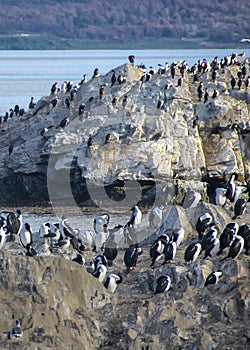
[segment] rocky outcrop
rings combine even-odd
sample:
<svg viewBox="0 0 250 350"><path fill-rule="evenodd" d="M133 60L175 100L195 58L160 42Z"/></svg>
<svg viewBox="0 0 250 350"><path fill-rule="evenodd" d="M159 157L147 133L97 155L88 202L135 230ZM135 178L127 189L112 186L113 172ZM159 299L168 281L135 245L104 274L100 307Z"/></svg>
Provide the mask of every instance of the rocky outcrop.
<svg viewBox="0 0 250 350"><path fill-rule="evenodd" d="M81 266L75 263L59 257L48 258L44 257L30 258L18 255L14 257L9 252L1 256L1 286L0 291L2 303L0 325L2 330L1 335L1 345L9 346L11 342L7 340L7 332L12 329L13 323L12 316L21 318L24 335L21 341L24 347L36 349L41 348L66 349L76 342L78 349L92 349L97 347L99 343L98 338L103 336L98 324L98 313L112 298L105 288Z"/></svg>
<svg viewBox="0 0 250 350"><path fill-rule="evenodd" d="M249 88L242 87L232 90L230 82L232 74L236 77L243 61L240 57L235 64L225 66L219 70L215 82L211 78L211 71L199 74L199 81L203 81L211 96L214 89L218 89L219 95L215 99L209 98L207 102L199 101L197 94L198 82L193 82L193 73L186 71L182 83L178 87L179 71L176 67L176 74L173 79L168 68L164 74L152 74L148 82L144 77L145 72L141 67L125 64L114 69L115 75L125 77L124 82L111 85L111 78L113 71L92 79L87 83L76 86L69 109L64 102L65 98L71 99L70 92L59 91L38 101L35 108L18 118L14 117L1 125L1 145L0 164L1 198L7 202L11 199L17 202L25 201L29 203L48 201L65 201L86 204L94 203L99 204L109 200L108 207L115 200L124 200L126 191L130 189L135 202L157 202L165 204L173 203L173 198L178 194L180 203L186 190L190 189L200 193L203 199L207 197L206 182L201 181L212 173L228 176L233 172L238 172L240 182L245 184L249 182ZM51 101L58 98L57 106L52 108ZM246 59L244 63L249 74L249 63ZM13 144L13 151L9 155L8 146ZM59 124L68 117L65 127ZM79 106L84 110L79 113ZM101 96L99 90L103 86Z"/></svg>
<svg viewBox="0 0 250 350"><path fill-rule="evenodd" d="M201 203L191 212L178 206L166 208L162 228L167 230L175 228L175 224L186 223L184 240L179 247L174 260L161 266L163 259L150 269L151 258L148 251L152 243L152 231L148 224L148 212L143 213L142 231L147 233L149 240L140 243L143 251L138 260L136 269L126 274L123 259L125 248L120 249L112 267L108 267L108 272L120 273L124 278L114 294L108 292L101 283L88 272L88 264L96 254L91 251L83 252L87 264L83 266L69 260L73 249L64 254L54 254L44 257L38 256L30 257L22 255L24 250L18 241L7 243L0 253L0 286L1 308L0 324L1 328L0 341L0 348L9 349L23 348L32 349L87 349L91 350L102 349L106 350L117 349L129 350L156 349L182 350L199 349L205 350L214 349L231 350L248 349L250 344L249 323L249 265L250 257L243 252L235 259L220 260L226 255L204 259L204 251L194 263L185 263L184 252L189 243L198 239L198 233L192 227L199 213L210 212L220 228L231 221L228 212L222 207ZM155 294L156 279L165 273L171 277L171 286L168 292L163 294ZM20 319L24 337L16 342L6 338L16 318ZM218 284L204 287L204 283L208 275L216 269L221 269L223 274ZM249 215L241 220L237 223L249 221Z"/></svg>

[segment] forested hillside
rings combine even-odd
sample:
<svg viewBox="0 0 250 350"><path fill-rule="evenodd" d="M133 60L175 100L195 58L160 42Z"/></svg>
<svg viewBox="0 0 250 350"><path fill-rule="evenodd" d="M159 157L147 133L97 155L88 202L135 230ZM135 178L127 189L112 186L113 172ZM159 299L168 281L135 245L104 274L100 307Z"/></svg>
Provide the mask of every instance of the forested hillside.
<svg viewBox="0 0 250 350"><path fill-rule="evenodd" d="M193 41L195 45L202 41L204 47L210 42L216 43L220 46L234 44L242 38L250 35L250 11L249 0L212 0L158 0L154 1L148 0L109 0L105 1L97 0L22 0L4 1L0 0L0 34L3 39L10 38L18 34L26 34L22 39L27 38L27 34L36 34L54 38L58 37L89 41L94 40L108 42L145 41L174 39L176 47L181 45L180 41Z"/></svg>

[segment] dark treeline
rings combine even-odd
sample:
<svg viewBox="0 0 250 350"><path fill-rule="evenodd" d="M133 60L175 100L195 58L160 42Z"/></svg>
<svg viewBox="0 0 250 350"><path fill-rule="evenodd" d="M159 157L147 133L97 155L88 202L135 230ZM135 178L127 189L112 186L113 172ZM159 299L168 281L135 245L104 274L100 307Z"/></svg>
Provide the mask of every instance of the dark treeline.
<svg viewBox="0 0 250 350"><path fill-rule="evenodd" d="M250 35L250 11L249 0L236 1L232 0L191 0L158 0L154 2L150 0L142 0L138 1L130 0L110 0L106 1L96 0L22 0L4 1L0 0L0 35L8 35L20 33L25 33L55 35L60 37L87 40L101 40L105 41L128 40L145 40L154 38L192 40L199 39L206 41L228 44L237 42L242 38Z"/></svg>

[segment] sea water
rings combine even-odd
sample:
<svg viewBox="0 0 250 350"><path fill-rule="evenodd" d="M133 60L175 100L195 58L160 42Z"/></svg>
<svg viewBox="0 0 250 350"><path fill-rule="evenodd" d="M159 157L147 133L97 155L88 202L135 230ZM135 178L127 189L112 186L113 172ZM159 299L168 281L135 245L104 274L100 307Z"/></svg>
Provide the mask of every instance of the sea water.
<svg viewBox="0 0 250 350"><path fill-rule="evenodd" d="M79 83L82 79L85 73L90 80L95 68L98 68L101 74L106 74L112 69L128 62L128 56L132 54L135 56L135 65L143 63L147 68L151 66L157 69L159 64L164 65L166 61L170 64L174 61L185 60L190 67L199 60L205 59L210 61L216 56L222 58L238 50L234 49L213 49L195 50L191 50L51 50L47 51L41 50L32 50L28 51L24 50L16 51L12 50L0 51L0 115L3 115L17 104L27 111L31 96L33 96L36 103L41 97L50 95L50 90L53 83L57 82L59 87L65 81L71 81L75 84ZM250 48L246 50L246 57L250 57Z"/></svg>

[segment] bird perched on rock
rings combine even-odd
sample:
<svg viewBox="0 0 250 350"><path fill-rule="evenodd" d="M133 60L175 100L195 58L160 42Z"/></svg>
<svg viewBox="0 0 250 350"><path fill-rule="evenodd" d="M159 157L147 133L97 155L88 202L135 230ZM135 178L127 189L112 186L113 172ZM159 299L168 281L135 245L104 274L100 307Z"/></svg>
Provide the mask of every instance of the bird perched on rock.
<svg viewBox="0 0 250 350"><path fill-rule="evenodd" d="M142 253L142 249L136 245L131 245L130 247L126 249L124 256L124 261L126 268L126 272L129 273L130 271L135 269L139 255L143 254Z"/></svg>
<svg viewBox="0 0 250 350"><path fill-rule="evenodd" d="M202 250L202 247L200 243L199 242L197 243L193 242L195 243L191 243L186 249L184 254L184 258L186 262L191 262L189 263L196 261L198 257Z"/></svg>
<svg viewBox="0 0 250 350"><path fill-rule="evenodd" d="M52 85L51 90L51 95L54 94L56 94L58 90L57 86L57 82L56 82Z"/></svg>
<svg viewBox="0 0 250 350"><path fill-rule="evenodd" d="M220 278L222 275L223 274L221 270L217 270L215 271L214 271L209 275L208 276L206 279L204 286L207 287L207 286L212 284L216 284L218 283Z"/></svg>
<svg viewBox="0 0 250 350"><path fill-rule="evenodd" d="M127 104L128 98L126 94L123 98L122 103L122 107L125 108Z"/></svg>
<svg viewBox="0 0 250 350"><path fill-rule="evenodd" d="M65 215L63 215L60 223L59 224L59 229L63 238L68 237L72 238L72 239L76 237L76 233L75 232L69 224L67 223L66 222L67 219Z"/></svg>
<svg viewBox="0 0 250 350"><path fill-rule="evenodd" d="M20 210L18 210L20 209L16 210L16 213L12 212L1 212L0 217L1 218L5 221L4 226L6 226L7 229L6 234L6 240L9 241L13 240L14 239L14 235L19 235L22 225L22 214Z"/></svg>
<svg viewBox="0 0 250 350"><path fill-rule="evenodd" d="M80 103L78 110L78 114L81 115L84 111L86 105L83 103L81 105Z"/></svg>
<svg viewBox="0 0 250 350"><path fill-rule="evenodd" d="M6 240L6 232L7 228L3 226L3 222L4 221L0 220L0 226L1 224L0 231L0 250L1 250Z"/></svg>
<svg viewBox="0 0 250 350"><path fill-rule="evenodd" d="M98 254L93 260L91 263L92 269L95 271L98 265L101 264L105 266L107 266L107 259L105 255L103 254Z"/></svg>
<svg viewBox="0 0 250 350"><path fill-rule="evenodd" d="M226 184L226 188L228 189L227 198L231 201L229 202L234 202L234 200L236 188L235 182L238 178L238 174L236 173L232 173L230 176L230 177Z"/></svg>
<svg viewBox="0 0 250 350"><path fill-rule="evenodd" d="M100 263L101 264L98 264L95 270L92 274L96 279L97 277L99 281L102 282L103 282L106 276L107 271L107 267L104 265Z"/></svg>
<svg viewBox="0 0 250 350"><path fill-rule="evenodd" d="M29 105L29 109L33 109L34 108L36 104L34 102L34 97L31 97L31 99Z"/></svg>
<svg viewBox="0 0 250 350"><path fill-rule="evenodd" d="M173 230L173 241L176 242L176 247L178 248L183 241L184 240L185 232L184 228L180 227L178 227Z"/></svg>
<svg viewBox="0 0 250 350"><path fill-rule="evenodd" d="M132 214L129 221L127 223L124 227L124 234L126 241L128 245L132 245L137 243L137 236L136 231L142 220L142 213L138 206L134 206L136 207L131 208Z"/></svg>
<svg viewBox="0 0 250 350"><path fill-rule="evenodd" d="M21 328L21 325L19 320L16 320L15 323L14 327L13 327L11 332L9 334L9 338L11 339L15 339L13 340L19 339L23 336L23 332Z"/></svg>
<svg viewBox="0 0 250 350"><path fill-rule="evenodd" d="M104 214L99 215L94 218L93 225L94 230L96 234L104 231L104 225L108 226L110 219L110 215L108 213L104 213Z"/></svg>
<svg viewBox="0 0 250 350"><path fill-rule="evenodd" d="M245 252L247 255L250 249L250 226L247 224L241 224L239 228L237 234L243 238L244 240L244 246Z"/></svg>
<svg viewBox="0 0 250 350"><path fill-rule="evenodd" d="M150 253L151 263L150 267L153 267L154 264L160 260L163 254L165 247L169 241L169 237L166 235L162 235L156 239L150 248Z"/></svg>
<svg viewBox="0 0 250 350"><path fill-rule="evenodd" d="M27 223L25 223L21 229L19 235L21 244L22 244L24 248L28 250L29 246L32 245L33 242L32 237L32 231L30 225Z"/></svg>
<svg viewBox="0 0 250 350"><path fill-rule="evenodd" d="M55 108L58 102L58 98L55 98L51 100L50 103L50 109L54 108L54 106Z"/></svg>
<svg viewBox="0 0 250 350"><path fill-rule="evenodd" d="M221 255L224 250L225 249L231 246L232 243L235 238L235 231L231 228L225 227L223 231L220 236L219 241L220 239L220 247L218 252L217 255Z"/></svg>
<svg viewBox="0 0 250 350"><path fill-rule="evenodd" d="M212 240L217 237L217 232L216 228L212 227L211 227L202 238L200 244L201 242L202 248L202 250L206 250L211 244Z"/></svg>
<svg viewBox="0 0 250 350"><path fill-rule="evenodd" d="M112 106L115 107L117 103L118 99L116 96L114 98L113 96L112 102Z"/></svg>
<svg viewBox="0 0 250 350"><path fill-rule="evenodd" d="M164 105L164 100L160 100L162 99L158 100L157 105L157 109L162 109Z"/></svg>
<svg viewBox="0 0 250 350"><path fill-rule="evenodd" d="M113 262L116 257L118 252L117 248L118 246L115 240L115 236L114 234L110 234L110 235L106 241L104 245L104 254L106 257L108 261L108 266L112 266L113 264Z"/></svg>
<svg viewBox="0 0 250 350"><path fill-rule="evenodd" d="M226 260L228 258L236 259L239 255L243 249L244 245L244 240L241 236L237 235L235 235L234 239L230 246L228 253L229 254L220 261L222 261Z"/></svg>
<svg viewBox="0 0 250 350"><path fill-rule="evenodd" d="M112 70L111 83L111 87L115 84L116 80L116 75L114 70Z"/></svg>
<svg viewBox="0 0 250 350"><path fill-rule="evenodd" d="M59 126L56 127L58 128L63 128L69 124L69 119L70 118L66 117L62 119L59 125Z"/></svg>
<svg viewBox="0 0 250 350"><path fill-rule="evenodd" d="M243 198L239 198L235 203L234 208L234 214L235 214L232 219L234 220L239 217L243 215L244 215L244 214L246 210L247 201Z"/></svg>
<svg viewBox="0 0 250 350"><path fill-rule="evenodd" d="M100 76L100 73L98 68L95 68L94 71L92 78L96 78Z"/></svg>
<svg viewBox="0 0 250 350"><path fill-rule="evenodd" d="M231 82L231 86L232 90L235 88L236 84L236 80L234 76L232 76L231 80L230 84Z"/></svg>
<svg viewBox="0 0 250 350"><path fill-rule="evenodd" d="M109 232L107 226L107 224L104 224L103 227L103 231L101 232L95 233L97 234L93 237L94 239L94 244L93 251L96 251L103 250L104 246L105 243L109 236Z"/></svg>
<svg viewBox="0 0 250 350"><path fill-rule="evenodd" d="M165 275L158 278L156 283L155 294L163 293L167 292L170 288L171 284L171 280L169 276L167 275Z"/></svg>
<svg viewBox="0 0 250 350"><path fill-rule="evenodd" d="M140 223L141 225L142 219L142 213L138 206L135 206L131 208L132 214L130 219L129 222L135 230L137 228Z"/></svg>
<svg viewBox="0 0 250 350"><path fill-rule="evenodd" d="M70 102L69 98L64 98L63 102L65 107L67 107L69 110L70 106Z"/></svg>
<svg viewBox="0 0 250 350"><path fill-rule="evenodd" d="M114 293L117 287L117 285L122 283L123 279L121 275L115 274L114 275L113 273L108 275L104 283L104 287L111 292Z"/></svg>
<svg viewBox="0 0 250 350"><path fill-rule="evenodd" d="M83 266L85 263L85 259L82 255L78 253L76 257L71 260Z"/></svg>
<svg viewBox="0 0 250 350"><path fill-rule="evenodd" d="M211 240L210 245L205 249L205 253L204 258L205 259L208 257L212 258L212 257L216 256L219 250L220 242L220 241L217 237L213 237Z"/></svg>
<svg viewBox="0 0 250 350"><path fill-rule="evenodd" d="M100 89L99 90L99 98L102 99L103 98L105 94L105 90L104 85L101 85Z"/></svg>
<svg viewBox="0 0 250 350"><path fill-rule="evenodd" d="M217 205L219 205L223 207L226 203L227 199L227 195L228 191L226 188L221 187L217 187L215 190L214 203Z"/></svg>
<svg viewBox="0 0 250 350"><path fill-rule="evenodd" d="M135 56L133 55L129 55L128 58L129 62L132 64L134 64Z"/></svg>
<svg viewBox="0 0 250 350"><path fill-rule="evenodd" d="M14 147L14 146L11 142L8 149L9 155L9 156L13 153Z"/></svg>
<svg viewBox="0 0 250 350"><path fill-rule="evenodd" d="M213 217L208 213L204 213L206 214L202 214L198 219L196 225L196 229L198 233L199 237L201 240L205 233L208 228L214 225L213 221Z"/></svg>
<svg viewBox="0 0 250 350"><path fill-rule="evenodd" d="M164 248L163 253L165 257L165 259L163 263L161 264L163 265L167 262L169 262L173 260L176 254L177 249L176 244L176 242L172 241L171 241L167 243Z"/></svg>

